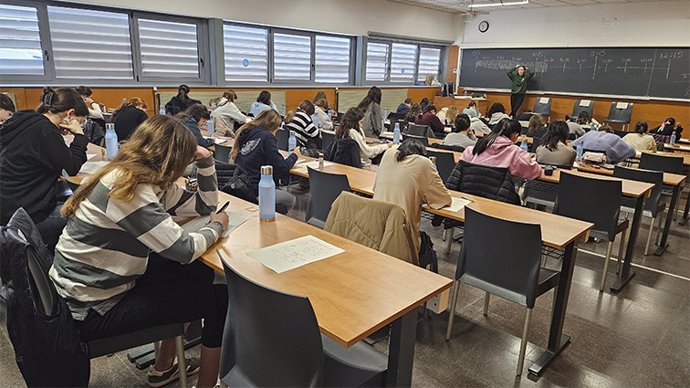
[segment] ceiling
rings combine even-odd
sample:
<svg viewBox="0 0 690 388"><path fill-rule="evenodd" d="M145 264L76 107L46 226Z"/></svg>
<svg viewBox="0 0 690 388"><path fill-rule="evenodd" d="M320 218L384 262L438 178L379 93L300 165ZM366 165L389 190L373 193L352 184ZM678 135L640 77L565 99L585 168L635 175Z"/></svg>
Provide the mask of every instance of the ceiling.
<svg viewBox="0 0 690 388"><path fill-rule="evenodd" d="M530 0L529 4L514 6L503 6L474 9L477 11L485 12L498 10L515 9L530 9L548 7L570 6L589 5L605 3L629 3L650 2L650 0ZM468 6L472 0L392 0L394 1L418 6L452 12L461 12L471 10ZM500 3L502 0L474 0L474 3ZM512 2L517 0L503 0L503 2Z"/></svg>

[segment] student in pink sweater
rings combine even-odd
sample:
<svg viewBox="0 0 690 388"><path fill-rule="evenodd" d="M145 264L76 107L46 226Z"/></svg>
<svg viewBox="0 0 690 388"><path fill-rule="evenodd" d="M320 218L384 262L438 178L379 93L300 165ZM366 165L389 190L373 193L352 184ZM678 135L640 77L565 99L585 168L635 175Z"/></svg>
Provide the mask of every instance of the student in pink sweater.
<svg viewBox="0 0 690 388"><path fill-rule="evenodd" d="M521 131L521 126L518 120L512 119L503 119L497 124L489 135L484 137L478 141L476 145L472 146L466 148L462 155L462 160L470 163L492 167L507 168L513 177L519 177L528 180L533 180L540 176L542 170L540 165L536 161L532 159L530 154L524 151L515 144Z"/></svg>

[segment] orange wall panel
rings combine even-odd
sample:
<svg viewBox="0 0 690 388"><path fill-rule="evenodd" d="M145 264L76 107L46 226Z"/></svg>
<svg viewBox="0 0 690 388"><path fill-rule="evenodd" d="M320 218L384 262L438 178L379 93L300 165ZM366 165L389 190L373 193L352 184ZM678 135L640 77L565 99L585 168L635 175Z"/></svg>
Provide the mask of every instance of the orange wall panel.
<svg viewBox="0 0 690 388"><path fill-rule="evenodd" d="M456 82L457 69L459 53L459 46L455 45L452 45L449 47L448 56L447 73L446 82Z"/></svg>
<svg viewBox="0 0 690 388"><path fill-rule="evenodd" d="M413 103L418 103L424 98L428 99L430 103L432 102L434 97L439 93L440 89L439 87L431 87L427 88L408 88L408 97L412 98Z"/></svg>

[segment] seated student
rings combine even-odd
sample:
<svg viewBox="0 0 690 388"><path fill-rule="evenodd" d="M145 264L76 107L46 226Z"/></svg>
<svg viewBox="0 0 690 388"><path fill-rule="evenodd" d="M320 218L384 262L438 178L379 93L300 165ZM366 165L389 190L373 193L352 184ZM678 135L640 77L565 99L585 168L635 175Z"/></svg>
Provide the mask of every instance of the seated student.
<svg viewBox="0 0 690 388"><path fill-rule="evenodd" d="M436 136L440 136L441 137L445 136L444 128L444 124L439 119L436 115L436 109L434 105L427 105L423 110L424 113L415 120L415 124L422 125L426 125L430 127Z"/></svg>
<svg viewBox="0 0 690 388"><path fill-rule="evenodd" d="M458 112L457 107L456 107L452 105L451 106L445 107L436 113L436 115L439 119L444 125L448 125L450 123L454 123L455 117L457 116Z"/></svg>
<svg viewBox="0 0 690 388"><path fill-rule="evenodd" d="M541 139L541 143L536 150L536 161L541 164L545 164L557 166L572 166L576 157L576 150L566 144L569 133L568 124L564 121L559 120L553 122L548 125L546 133Z"/></svg>
<svg viewBox="0 0 690 388"><path fill-rule="evenodd" d="M330 109L329 106L327 96L325 92L321 90L315 94L315 95L312 101L315 105L319 100L324 100L325 102L324 111L328 111Z"/></svg>
<svg viewBox="0 0 690 388"><path fill-rule="evenodd" d="M669 117L659 126L651 130L651 133L654 134L664 136L671 136L675 130L676 135L676 139L680 139L682 134L683 128L679 122L676 127L676 121L674 117Z"/></svg>
<svg viewBox="0 0 690 388"><path fill-rule="evenodd" d="M636 123L635 129L635 133L630 133L624 136L622 140L633 147L637 151L656 152L657 148L656 142L653 136L647 134L648 126L647 122L642 121Z"/></svg>
<svg viewBox="0 0 690 388"><path fill-rule="evenodd" d="M470 127L470 117L463 113L456 116L452 133L448 134L444 139L443 144L453 146L460 146L464 148L475 145L477 139Z"/></svg>
<svg viewBox="0 0 690 388"><path fill-rule="evenodd" d="M166 113L173 116L186 110L191 106L195 104L201 104L201 101L196 100L192 99L188 96L191 90L187 85L182 84L178 88L178 94L172 98L169 102L165 104Z"/></svg>
<svg viewBox="0 0 690 388"><path fill-rule="evenodd" d="M585 151L598 151L606 153L608 163L615 164L632 157L636 154L635 149L622 140L618 135L614 134L610 127L605 125L595 130L590 131L573 142L573 147L582 144Z"/></svg>
<svg viewBox="0 0 690 388"><path fill-rule="evenodd" d="M322 98L314 102L315 110L315 114L317 118L318 125L318 129L326 130L329 131L333 130L334 126L331 118L328 113L329 109L328 102L327 100Z"/></svg>
<svg viewBox="0 0 690 388"><path fill-rule="evenodd" d="M241 166L248 174L254 189L254 194L258 197L258 184L261 176L260 171L262 165L271 165L273 169L273 177L276 182L281 179L289 177L291 169L297 161L300 154L299 147L295 148L291 154L285 158L279 152L275 134L282 122L281 118L277 111L269 109L262 112L254 119L241 127L236 133L234 144L231 153L231 162ZM291 193L281 190L276 190L275 194L276 198L277 211L285 212L294 206L296 199Z"/></svg>
<svg viewBox="0 0 690 388"><path fill-rule="evenodd" d="M471 117L470 120L470 126L474 133L482 133L483 135L487 135L491 133L491 128L488 127L483 120L477 117Z"/></svg>
<svg viewBox="0 0 690 388"><path fill-rule="evenodd" d="M68 220L55 251L55 257L49 275L60 296L66 300L82 340L88 341L165 324L182 323L203 319L201 361L189 360L187 374L199 372L198 386L214 386L218 376L220 352L227 306L227 286L213 284L214 276L212 269L196 260L221 237L228 226L227 213L214 214L218 203L218 191L213 157L209 151L197 146L194 138L179 120L166 116L158 115L143 123L127 142L120 149L116 158L86 181L64 205L62 215ZM161 386L177 378L174 339L163 341L157 353L156 363L148 372L148 385ZM197 161L199 188L195 195L175 183L189 163ZM211 221L196 231L188 232L178 225L174 217L195 217L209 215Z"/></svg>
<svg viewBox="0 0 690 388"><path fill-rule="evenodd" d="M505 107L500 103L494 103L492 105L487 113L488 119L487 125L491 128L502 120L505 119L510 118L505 112Z"/></svg>
<svg viewBox="0 0 690 388"><path fill-rule="evenodd" d="M466 107L462 112L472 119L473 118L479 118L480 114L475 101L470 101L468 104L467 109Z"/></svg>
<svg viewBox="0 0 690 388"><path fill-rule="evenodd" d="M578 115L576 122L582 127L588 127L591 129L597 129L602 125L595 118L590 116L590 114L586 111L581 111Z"/></svg>
<svg viewBox="0 0 690 388"><path fill-rule="evenodd" d="M222 97L218 102L217 107L211 112L210 116L214 119L215 129L220 136L234 136L235 129L236 125L243 125L248 121L248 117L243 114L235 104L238 95L232 90L228 90L223 93Z"/></svg>
<svg viewBox="0 0 690 388"><path fill-rule="evenodd" d="M357 107L364 112L364 122L362 128L367 138L377 138L383 130L383 119L380 105L381 101L381 89L373 85L369 90L366 96L360 102Z"/></svg>
<svg viewBox="0 0 690 388"><path fill-rule="evenodd" d="M99 104L95 102L92 98L92 90L85 86L80 86L76 89L84 101L87 106L89 112L88 119L104 120L103 113Z"/></svg>
<svg viewBox="0 0 690 388"><path fill-rule="evenodd" d="M253 117L257 117L263 111L271 109L277 111L276 105L272 102L271 97L272 97L270 92L266 90L262 90L259 94L256 101L250 105L250 110L249 114L253 116Z"/></svg>
<svg viewBox="0 0 690 388"><path fill-rule="evenodd" d="M0 93L0 124L4 123L5 121L9 119L16 110L15 104L12 100L8 95L4 93Z"/></svg>
<svg viewBox="0 0 690 388"><path fill-rule="evenodd" d="M384 152L389 148L389 145L384 144L376 145L368 145L365 138L364 133L361 128L364 117L364 113L358 108L354 107L349 109L344 115L340 125L336 130L336 138L339 139L349 138L355 140L359 147L362 168L372 169L372 159Z"/></svg>
<svg viewBox="0 0 690 388"><path fill-rule="evenodd" d="M410 111L406 114L405 119L408 123L414 123L417 118L418 117L422 115L422 109L420 104L414 104L410 109Z"/></svg>
<svg viewBox="0 0 690 388"><path fill-rule="evenodd" d="M59 214L62 203L58 202L56 186L63 169L70 175L76 175L87 158L86 151L88 140L84 135L81 125L86 119L88 110L83 100L75 90L70 88L58 89L46 88L41 99L41 105L36 111L30 110L17 112L0 127L0 185L0 224L5 226L17 208L23 207L31 217L46 244L53 249L66 222ZM73 134L74 138L68 148L62 134Z"/></svg>
<svg viewBox="0 0 690 388"><path fill-rule="evenodd" d="M402 103L397 107L396 112L397 114L406 115L410 110L412 106L412 99L408 97L408 98L405 99L403 103Z"/></svg>
<svg viewBox="0 0 690 388"><path fill-rule="evenodd" d="M542 170L538 163L533 160L528 152L522 150L519 146L515 145L521 131L521 126L518 120L510 119L503 119L493 128L491 133L481 139L473 146L466 148L462 155L462 160L474 164L508 169L512 176L519 177L528 180L533 180L540 176Z"/></svg>
<svg viewBox="0 0 690 388"><path fill-rule="evenodd" d="M426 155L426 148L420 140L414 139L407 139L399 146L394 146L385 152L380 163L374 186L374 192L373 199L392 203L402 207L405 212L406 218L412 232L420 235L421 207L425 204L436 210L452 204L452 198L437 171L435 166ZM421 238L413 239L416 251L420 253L421 243Z"/></svg>
<svg viewBox="0 0 690 388"><path fill-rule="evenodd" d="M428 104L429 106L429 99L425 97L425 98L422 99L419 104L420 104L421 109L424 110L424 107L425 109Z"/></svg>
<svg viewBox="0 0 690 388"><path fill-rule="evenodd" d="M290 131L295 131L295 134L298 146L314 149L320 149L322 144L319 131L315 126L312 120L315 110L314 104L308 100L303 100L298 107L288 112L284 120L283 129Z"/></svg>
<svg viewBox="0 0 690 388"><path fill-rule="evenodd" d="M539 138L543 137L546 132L546 128L540 115L532 114L528 123L528 127L525 131L524 127L523 130L527 136L535 138Z"/></svg>
<svg viewBox="0 0 690 388"><path fill-rule="evenodd" d="M208 139L203 136L201 132L201 128L205 128L207 123L210 118L210 114L207 108L204 105L196 104L191 106L183 112L175 116L177 118L181 120L194 136L198 145L207 148L214 145L215 143L212 139Z"/></svg>
<svg viewBox="0 0 690 388"><path fill-rule="evenodd" d="M141 98L135 97L124 103L117 110L113 112L113 121L118 138L119 141L127 140L133 131L149 117L146 112L147 108L147 105Z"/></svg>
<svg viewBox="0 0 690 388"><path fill-rule="evenodd" d="M583 124L579 122L579 118L570 117L566 116L566 122L568 126L569 132L569 137L573 139L584 135L585 131L582 125ZM588 116L587 112L584 111L580 113L584 113ZM584 124L584 117L583 122Z"/></svg>

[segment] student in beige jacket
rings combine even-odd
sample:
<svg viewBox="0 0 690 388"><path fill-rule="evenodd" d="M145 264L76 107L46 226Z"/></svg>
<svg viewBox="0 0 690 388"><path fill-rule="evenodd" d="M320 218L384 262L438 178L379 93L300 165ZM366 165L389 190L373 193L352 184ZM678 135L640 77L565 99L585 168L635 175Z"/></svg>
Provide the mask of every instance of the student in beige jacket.
<svg viewBox="0 0 690 388"><path fill-rule="evenodd" d="M635 133L629 133L623 137L623 141L633 147L636 151L641 152L656 152L657 149L656 142L653 136L647 134L648 126L647 122L643 121L637 123L635 127Z"/></svg>

